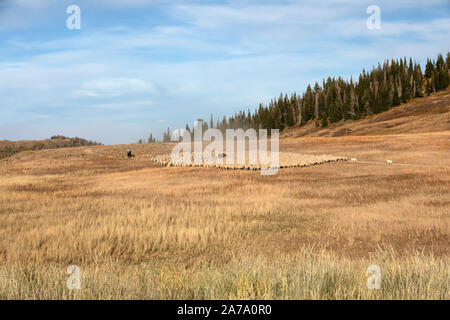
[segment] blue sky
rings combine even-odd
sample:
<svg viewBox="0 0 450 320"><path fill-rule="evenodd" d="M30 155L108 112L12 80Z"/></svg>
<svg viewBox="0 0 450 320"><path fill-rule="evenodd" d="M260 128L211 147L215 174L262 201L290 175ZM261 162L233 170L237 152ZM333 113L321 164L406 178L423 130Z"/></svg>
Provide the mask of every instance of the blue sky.
<svg viewBox="0 0 450 320"><path fill-rule="evenodd" d="M210 114L221 117L243 109L255 109L260 102L266 103L281 92L303 92L308 84L330 76L349 78L387 58L410 56L423 64L426 58L450 51L450 1L426 0L369 1L353 0L262 1L244 0L240 1L86 0L0 0L0 140L39 139L58 134L94 139L107 144L134 142L152 132L159 138L169 125L173 130L199 118L209 119ZM66 8L73 3L81 8L81 30L68 30ZM381 10L381 30L369 30L366 25L368 5L378 5Z"/></svg>

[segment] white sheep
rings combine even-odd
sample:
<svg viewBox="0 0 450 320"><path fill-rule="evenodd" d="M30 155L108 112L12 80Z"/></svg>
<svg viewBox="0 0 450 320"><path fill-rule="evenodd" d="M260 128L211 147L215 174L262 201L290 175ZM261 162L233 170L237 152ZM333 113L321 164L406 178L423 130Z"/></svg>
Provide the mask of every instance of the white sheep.
<svg viewBox="0 0 450 320"><path fill-rule="evenodd" d="M357 160L358 159L354 158L349 159L352 161L350 162L357 162Z"/></svg>
<svg viewBox="0 0 450 320"><path fill-rule="evenodd" d="M386 160L386 164L391 165L392 164L392 160Z"/></svg>

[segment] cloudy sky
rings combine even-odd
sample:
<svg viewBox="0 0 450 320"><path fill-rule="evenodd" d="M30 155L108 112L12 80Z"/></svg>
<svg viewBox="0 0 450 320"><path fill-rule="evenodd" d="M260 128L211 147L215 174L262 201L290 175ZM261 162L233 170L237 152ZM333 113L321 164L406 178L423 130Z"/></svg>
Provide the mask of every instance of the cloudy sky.
<svg viewBox="0 0 450 320"><path fill-rule="evenodd" d="M0 0L0 140L39 139L58 134L95 139L106 144L134 142L152 132L159 138L169 125L173 129L199 118L228 115L245 108L255 109L260 102L266 103L281 92L303 92L308 84L330 76L349 78L387 58L410 56L423 64L426 58L450 51L450 1L442 0L378 0L282 1L258 0L201 1L155 0ZM66 27L67 7L74 4L81 8L81 30L71 30ZM368 30L366 23L369 16L366 12L368 5L378 5L381 11L381 30Z"/></svg>

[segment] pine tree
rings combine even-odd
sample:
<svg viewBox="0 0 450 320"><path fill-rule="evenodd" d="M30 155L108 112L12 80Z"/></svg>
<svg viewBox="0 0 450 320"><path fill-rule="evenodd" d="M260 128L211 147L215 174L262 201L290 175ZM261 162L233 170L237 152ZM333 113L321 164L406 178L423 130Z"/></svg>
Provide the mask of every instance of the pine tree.
<svg viewBox="0 0 450 320"><path fill-rule="evenodd" d="M393 94L392 99L392 105L395 106L399 105L400 103L399 94L397 84L398 83L394 80L393 92L391 93Z"/></svg>
<svg viewBox="0 0 450 320"><path fill-rule="evenodd" d="M214 128L214 123L213 116L211 113L210 119L210 123L209 127L210 129Z"/></svg>
<svg viewBox="0 0 450 320"><path fill-rule="evenodd" d="M429 59L427 59L427 61L425 71L425 77L429 79L431 78L434 70L434 63Z"/></svg>
<svg viewBox="0 0 450 320"><path fill-rule="evenodd" d="M437 91L442 90L447 88L450 83L450 79L448 71L448 68L446 68L446 63L444 62L443 55L439 54L436 61L436 65L435 72L436 70L435 77L436 77L435 82L436 89Z"/></svg>
<svg viewBox="0 0 450 320"><path fill-rule="evenodd" d="M166 131L163 135L163 142L171 142L171 134L170 129L168 126L167 133Z"/></svg>
<svg viewBox="0 0 450 320"><path fill-rule="evenodd" d="M328 125L328 121L327 116L326 114L322 114L321 119L321 126L323 127L327 127Z"/></svg>
<svg viewBox="0 0 450 320"><path fill-rule="evenodd" d="M415 64L414 71L415 92L415 97L423 97L423 86L424 80L423 78L421 69L419 64Z"/></svg>

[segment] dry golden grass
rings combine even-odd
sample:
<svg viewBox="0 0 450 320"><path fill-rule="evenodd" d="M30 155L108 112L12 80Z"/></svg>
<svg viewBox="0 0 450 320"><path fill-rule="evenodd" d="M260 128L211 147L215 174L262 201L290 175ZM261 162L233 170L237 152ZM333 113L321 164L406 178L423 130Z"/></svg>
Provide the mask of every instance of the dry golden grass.
<svg viewBox="0 0 450 320"><path fill-rule="evenodd" d="M50 299L171 298L241 298L420 299L449 299L450 168L450 131L433 133L383 136L287 139L281 142L281 150L306 154L333 154L359 158L357 163L346 162L330 163L315 167L283 169L273 176L261 176L258 171L227 171L210 168L162 167L150 160L155 155L169 153L173 144L131 145L136 158L130 161L123 158L127 146L103 146L23 152L0 162L0 298ZM382 288L378 291L367 290L365 270L371 264L380 265L382 273ZM82 273L82 290L71 291L66 288L66 268L72 264L80 266ZM393 159L393 165L385 165L385 159Z"/></svg>

